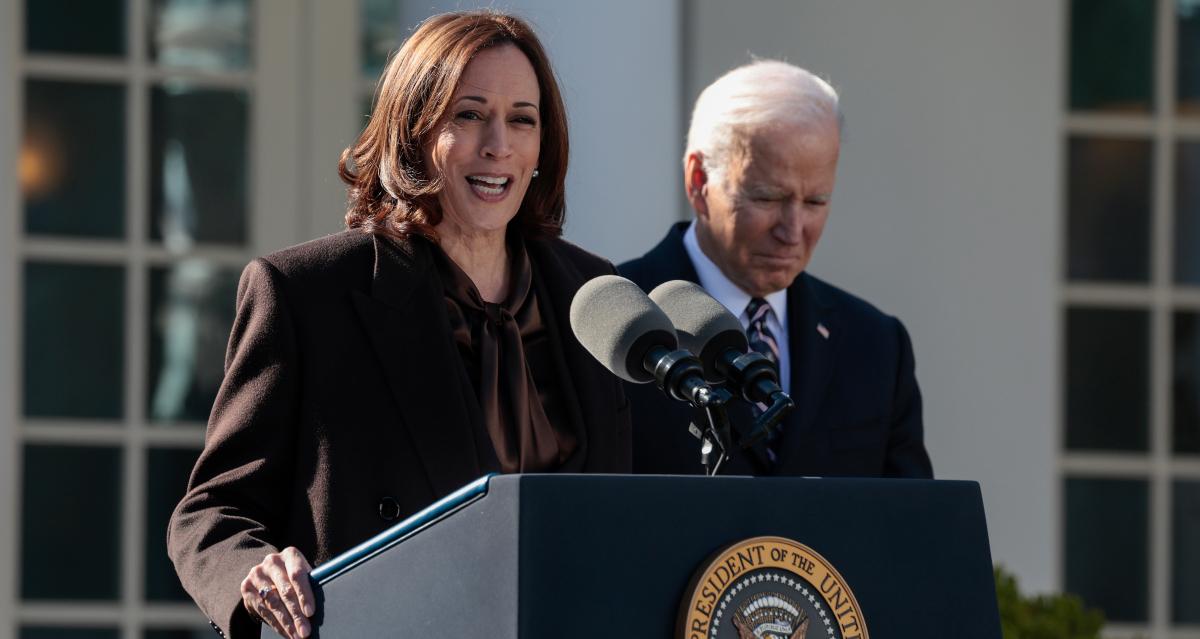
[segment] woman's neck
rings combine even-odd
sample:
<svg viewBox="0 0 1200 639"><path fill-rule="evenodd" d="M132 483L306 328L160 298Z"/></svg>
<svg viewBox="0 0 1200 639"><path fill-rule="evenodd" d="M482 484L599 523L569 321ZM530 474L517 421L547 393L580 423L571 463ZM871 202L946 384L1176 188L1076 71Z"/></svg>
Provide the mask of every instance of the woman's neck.
<svg viewBox="0 0 1200 639"><path fill-rule="evenodd" d="M444 220L437 228L441 248L473 282L485 302L501 303L508 294L510 271L505 230L487 231L467 230L449 220Z"/></svg>

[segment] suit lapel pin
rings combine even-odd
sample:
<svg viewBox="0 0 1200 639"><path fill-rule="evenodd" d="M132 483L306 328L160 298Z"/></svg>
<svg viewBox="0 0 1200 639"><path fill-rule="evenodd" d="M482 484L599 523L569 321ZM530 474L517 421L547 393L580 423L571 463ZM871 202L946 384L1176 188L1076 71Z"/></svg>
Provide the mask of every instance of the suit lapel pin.
<svg viewBox="0 0 1200 639"><path fill-rule="evenodd" d="M830 331L825 327L823 323L818 323L816 327L817 332L825 339L830 339Z"/></svg>

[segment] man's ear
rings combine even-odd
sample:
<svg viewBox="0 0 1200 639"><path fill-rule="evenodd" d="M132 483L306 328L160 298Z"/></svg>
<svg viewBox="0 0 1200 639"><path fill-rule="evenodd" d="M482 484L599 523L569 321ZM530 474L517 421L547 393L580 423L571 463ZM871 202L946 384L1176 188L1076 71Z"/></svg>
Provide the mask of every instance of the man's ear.
<svg viewBox="0 0 1200 639"><path fill-rule="evenodd" d="M684 165L685 195L690 204L698 217L707 218L707 202L708 174L704 167L703 154L699 151L694 151L687 156Z"/></svg>

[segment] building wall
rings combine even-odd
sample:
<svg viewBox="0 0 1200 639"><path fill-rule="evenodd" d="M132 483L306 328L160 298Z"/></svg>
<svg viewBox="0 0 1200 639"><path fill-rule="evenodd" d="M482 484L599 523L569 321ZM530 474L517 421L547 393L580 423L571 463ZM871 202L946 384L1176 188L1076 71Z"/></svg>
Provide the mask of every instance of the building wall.
<svg viewBox="0 0 1200 639"><path fill-rule="evenodd" d="M1058 417L1059 139L1063 28L1060 4L1031 0L910 0L897 4L862 0L757 3L753 12L736 3L697 0L688 3L685 64L688 101L721 73L756 56L784 58L830 79L840 92L847 123L838 182L829 223L809 271L866 298L904 321L913 337L925 405L926 436L938 478L978 480L983 490L994 559L1017 572L1024 587L1044 591L1058 586L1057 477Z"/></svg>

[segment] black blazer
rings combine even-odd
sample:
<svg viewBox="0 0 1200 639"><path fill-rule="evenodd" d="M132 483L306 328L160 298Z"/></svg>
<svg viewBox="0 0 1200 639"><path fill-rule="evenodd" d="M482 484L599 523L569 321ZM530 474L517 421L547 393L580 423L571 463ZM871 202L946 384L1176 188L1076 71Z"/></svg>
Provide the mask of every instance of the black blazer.
<svg viewBox="0 0 1200 639"><path fill-rule="evenodd" d="M778 458L771 471L763 471L751 453L737 452L721 474L893 477L932 477L931 465L924 445L920 394L914 375L914 362L910 338L901 323L862 300L803 272L787 290L791 383L789 392L798 405L783 423L783 429L773 446ZM699 462L699 443L686 429L694 416L686 404L668 398L652 385L627 384L626 391L633 408L634 472L642 473L696 474L704 471ZM679 279L698 283L698 276L682 242L688 223L679 223L646 255L618 266L620 273L648 292L663 282ZM828 329L828 339L819 334L818 323ZM748 412L733 416L746 424Z"/></svg>
<svg viewBox="0 0 1200 639"><path fill-rule="evenodd" d="M418 238L404 243L349 230L257 259L246 268L239 287L237 312L226 360L226 375L210 417L206 441L184 496L169 524L168 549L185 588L219 629L234 636L257 636L258 626L241 607L239 583L267 553L293 545L316 566L498 466L461 358L449 332L443 293L428 243ZM588 279L615 271L610 263L560 240L526 241L542 316L555 349L565 403L580 445L569 465L583 472L621 473L630 471L629 415L620 382L583 349L569 329L569 306L575 292Z"/></svg>

